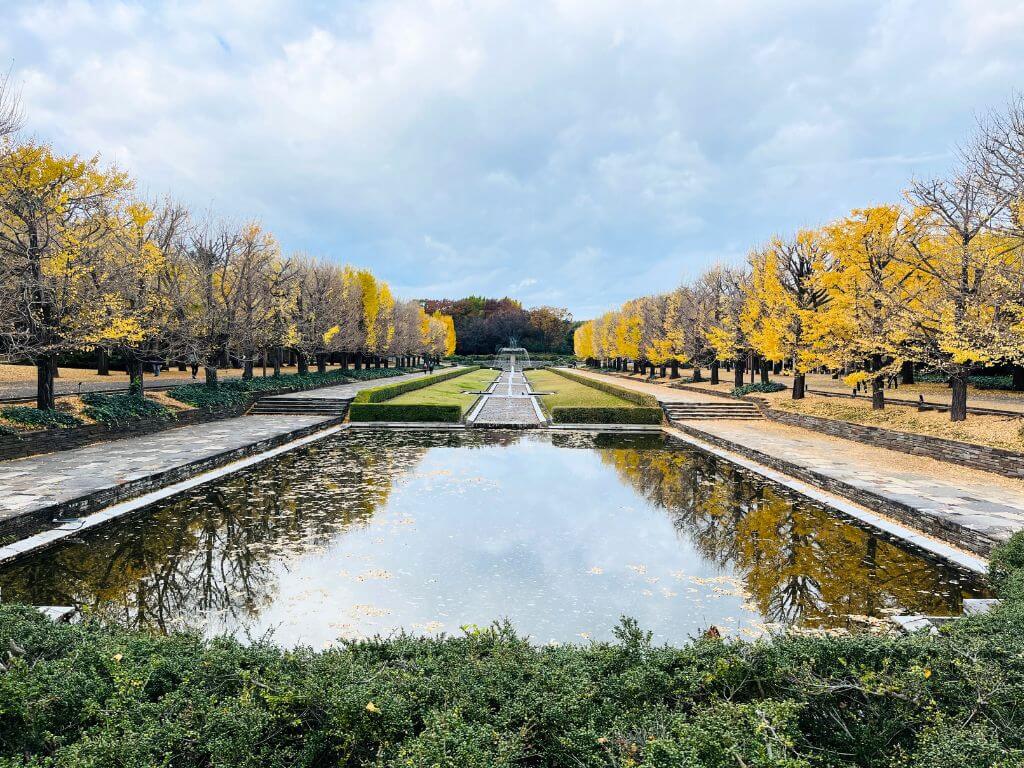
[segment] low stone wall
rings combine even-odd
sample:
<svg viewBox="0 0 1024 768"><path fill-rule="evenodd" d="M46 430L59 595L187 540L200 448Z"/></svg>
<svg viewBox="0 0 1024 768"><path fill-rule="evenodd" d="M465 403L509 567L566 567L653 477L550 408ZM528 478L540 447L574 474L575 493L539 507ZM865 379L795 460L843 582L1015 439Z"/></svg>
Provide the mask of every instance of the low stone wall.
<svg viewBox="0 0 1024 768"><path fill-rule="evenodd" d="M344 417L337 417L267 438L263 440L232 449L138 479L122 483L66 501L49 505L9 519L0 523L0 541L11 541L26 537L48 527L54 519L84 516L103 508L144 494L187 479L245 457L260 453L342 423Z"/></svg>
<svg viewBox="0 0 1024 768"><path fill-rule="evenodd" d="M116 427L97 423L65 429L51 429L28 432L15 436L0 436L0 461L76 448L93 443L138 436L173 428L241 416L249 406L247 404L227 409L194 409L177 412L177 419L159 419L143 420Z"/></svg>
<svg viewBox="0 0 1024 768"><path fill-rule="evenodd" d="M785 474L836 494L946 542L987 558L997 542L978 532L952 521L925 513L915 508L813 471L784 459L729 441L686 424L671 422L673 427L696 438L746 457Z"/></svg>
<svg viewBox="0 0 1024 768"><path fill-rule="evenodd" d="M115 427L101 424L91 424L65 429L52 429L27 432L9 436L0 435L0 461L13 459L71 449L94 443L138 436L174 428L241 416L260 398L352 383L350 379L339 377L337 381L326 382L319 386L304 389L291 386L284 386L255 393L251 400L241 405L229 408L184 410L176 412L177 419L162 419L142 420Z"/></svg>
<svg viewBox="0 0 1024 768"><path fill-rule="evenodd" d="M1015 478L1024 479L1024 454L1003 449L923 435L814 416L773 408L763 399L755 396L738 398L728 394L712 392L695 386L676 384L671 387L734 400L739 399L754 402L766 418L778 422L874 446L931 458L945 462Z"/></svg>
<svg viewBox="0 0 1024 768"><path fill-rule="evenodd" d="M1024 479L1024 454L996 448L940 438L903 432L775 409L759 401L754 400L767 418L780 423L807 429L866 444L930 458L958 465L995 473L1008 477Z"/></svg>

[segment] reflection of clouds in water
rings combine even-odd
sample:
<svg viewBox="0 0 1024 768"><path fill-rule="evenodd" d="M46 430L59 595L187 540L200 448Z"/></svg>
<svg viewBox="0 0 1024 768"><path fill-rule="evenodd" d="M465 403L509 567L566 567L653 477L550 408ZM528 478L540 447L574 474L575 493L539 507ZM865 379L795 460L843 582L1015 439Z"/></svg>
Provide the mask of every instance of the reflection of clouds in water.
<svg viewBox="0 0 1024 768"><path fill-rule="evenodd" d="M428 634L509 617L517 628L539 640L607 639L621 614L634 616L660 640L680 641L710 625L744 636L766 632L766 618L835 624L846 610L875 615L897 604L933 609L960 597L946 575L919 560L854 529L692 453L645 449L572 450L595 442L586 436L555 446L561 436L515 435L492 445L495 433L437 436L365 433L317 444L317 451L295 452L163 506L134 525L112 529L32 565L0 572L5 594L36 591L51 603L94 605L127 620L170 628L194 627L259 635L272 631L279 642L319 644L404 629Z"/></svg>

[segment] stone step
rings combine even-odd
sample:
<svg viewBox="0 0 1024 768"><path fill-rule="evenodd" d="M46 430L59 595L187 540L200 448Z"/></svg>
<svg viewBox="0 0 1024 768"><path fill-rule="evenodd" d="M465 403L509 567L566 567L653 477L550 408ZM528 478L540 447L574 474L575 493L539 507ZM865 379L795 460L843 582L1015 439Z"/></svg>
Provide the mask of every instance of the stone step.
<svg viewBox="0 0 1024 768"><path fill-rule="evenodd" d="M663 403L663 409L670 420L696 420L727 419L758 420L764 418L754 403L738 401L739 402L723 402L693 403L682 402L672 403Z"/></svg>
<svg viewBox="0 0 1024 768"><path fill-rule="evenodd" d="M249 415L300 415L343 416L347 411L352 398L297 398L277 396L262 398L257 401L249 411Z"/></svg>

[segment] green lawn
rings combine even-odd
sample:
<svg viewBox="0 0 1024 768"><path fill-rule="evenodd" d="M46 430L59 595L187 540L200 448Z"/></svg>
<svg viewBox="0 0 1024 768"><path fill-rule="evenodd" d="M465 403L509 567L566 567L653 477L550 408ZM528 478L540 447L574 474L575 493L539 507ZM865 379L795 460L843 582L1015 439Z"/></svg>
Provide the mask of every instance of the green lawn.
<svg viewBox="0 0 1024 768"><path fill-rule="evenodd" d="M483 368L424 388L404 393L387 401L388 404L421 404L460 405L464 415L477 399L477 395L463 394L464 391L484 391L497 377L499 372L492 369Z"/></svg>
<svg viewBox="0 0 1024 768"><path fill-rule="evenodd" d="M526 375L535 392L552 392L541 397L544 406L549 412L555 407L637 407L633 403L616 396L582 384L544 369L526 371Z"/></svg>

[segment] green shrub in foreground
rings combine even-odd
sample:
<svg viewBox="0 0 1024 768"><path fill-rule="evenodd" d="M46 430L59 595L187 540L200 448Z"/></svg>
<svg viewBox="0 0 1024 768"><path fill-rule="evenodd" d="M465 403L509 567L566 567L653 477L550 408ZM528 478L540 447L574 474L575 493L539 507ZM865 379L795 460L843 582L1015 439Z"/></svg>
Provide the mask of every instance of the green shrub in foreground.
<svg viewBox="0 0 1024 768"><path fill-rule="evenodd" d="M600 424L661 424L663 420L663 412L661 408L633 406L629 407L591 407L557 406L551 409L552 422L557 423Z"/></svg>
<svg viewBox="0 0 1024 768"><path fill-rule="evenodd" d="M28 426L41 429L60 428L68 428L82 425L82 421L73 415L56 410L40 410L32 407L22 406L10 406L0 410L0 414L7 420Z"/></svg>
<svg viewBox="0 0 1024 768"><path fill-rule="evenodd" d="M177 417L172 410L154 401L132 394L115 394L87 393L82 395L81 400L85 406L84 413L95 421L112 426L119 426L142 420L171 420Z"/></svg>
<svg viewBox="0 0 1024 768"><path fill-rule="evenodd" d="M777 382L769 382L767 383L760 382L736 387L732 390L731 394L738 397L754 393L772 393L782 391L788 388L784 384Z"/></svg>
<svg viewBox="0 0 1024 768"><path fill-rule="evenodd" d="M460 422L462 413L461 408L458 404L416 404L368 403L352 402L349 411L350 420L356 422Z"/></svg>
<svg viewBox="0 0 1024 768"><path fill-rule="evenodd" d="M503 625L438 640L401 635L351 643L320 652L180 634L158 636L88 621L78 626L51 623L32 609L0 604L0 647L10 650L0 674L0 765L109 766L517 766L740 766L934 768L1020 766L1024 753L1024 609L1013 601L992 614L957 621L937 636L780 637L757 643L701 639L680 647L657 646L631 621L623 621L614 643L539 647Z"/></svg>

